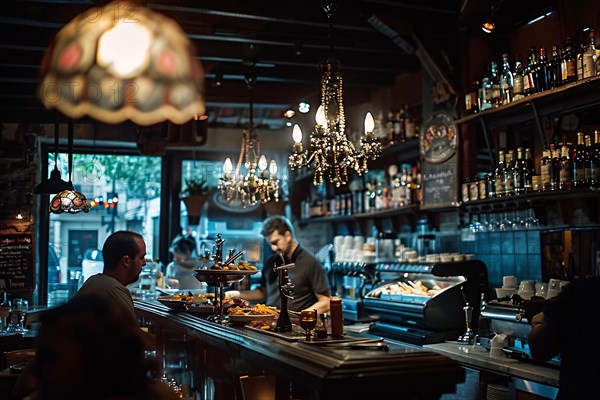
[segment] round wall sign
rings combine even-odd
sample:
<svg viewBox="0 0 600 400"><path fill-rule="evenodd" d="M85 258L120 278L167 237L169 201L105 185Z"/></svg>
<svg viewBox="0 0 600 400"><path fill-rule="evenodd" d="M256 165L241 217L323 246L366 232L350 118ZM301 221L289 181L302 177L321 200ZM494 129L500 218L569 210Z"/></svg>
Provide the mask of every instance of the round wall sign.
<svg viewBox="0 0 600 400"><path fill-rule="evenodd" d="M445 161L455 154L457 145L457 128L454 122L454 118L449 114L445 112L437 112L426 122L423 132L420 137L420 156L426 161L432 163L440 163Z"/></svg>

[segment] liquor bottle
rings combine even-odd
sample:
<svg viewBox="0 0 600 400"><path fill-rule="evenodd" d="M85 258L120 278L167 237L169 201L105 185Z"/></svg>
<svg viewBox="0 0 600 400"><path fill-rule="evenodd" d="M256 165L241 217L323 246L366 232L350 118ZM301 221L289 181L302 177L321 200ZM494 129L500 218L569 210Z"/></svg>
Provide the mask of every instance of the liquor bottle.
<svg viewBox="0 0 600 400"><path fill-rule="evenodd" d="M554 191L560 189L560 149L555 145L551 145L550 178L550 190Z"/></svg>
<svg viewBox="0 0 600 400"><path fill-rule="evenodd" d="M510 68L508 54L505 53L502 55L503 63L502 73L500 77L501 100L501 104L504 105L511 103L514 99L514 75Z"/></svg>
<svg viewBox="0 0 600 400"><path fill-rule="evenodd" d="M516 158L513 170L514 193L518 195L523 194L531 190L531 175L528 169L527 162L524 155L524 150L522 147L518 147L517 150L517 158Z"/></svg>
<svg viewBox="0 0 600 400"><path fill-rule="evenodd" d="M577 80L582 80L584 77L583 73L584 67L584 55L587 48L586 43L585 32L580 32L579 45L579 49L576 55L576 72Z"/></svg>
<svg viewBox="0 0 600 400"><path fill-rule="evenodd" d="M399 143L404 142L406 138L405 127L405 112L404 108L401 108L400 111L395 114L394 135L394 142Z"/></svg>
<svg viewBox="0 0 600 400"><path fill-rule="evenodd" d="M474 80L472 84L471 88L465 95L465 111L468 115L477 113L479 111L478 96L479 86L480 84L478 80Z"/></svg>
<svg viewBox="0 0 600 400"><path fill-rule="evenodd" d="M583 57L582 74L583 78L588 78L596 76L598 72L597 65L598 61L598 57L596 48L595 43L595 33L594 29L589 29L588 34L587 41L587 45Z"/></svg>
<svg viewBox="0 0 600 400"><path fill-rule="evenodd" d="M492 86L490 76L486 70L481 79L481 84L479 88L478 100L479 108L482 111L492 108L492 103L491 99L492 91Z"/></svg>
<svg viewBox="0 0 600 400"><path fill-rule="evenodd" d="M532 154L531 148L527 147L526 146L524 155L527 167L528 170L530 175L532 176L536 174L536 171L533 159Z"/></svg>
<svg viewBox="0 0 600 400"><path fill-rule="evenodd" d="M546 191L550 189L550 179L551 157L551 153L549 148L544 148L542 152L541 165L540 172L541 170L541 182L542 190Z"/></svg>
<svg viewBox="0 0 600 400"><path fill-rule="evenodd" d="M515 68L513 76L513 100L518 100L524 97L524 85L523 70L523 66L521 60L517 57L515 64Z"/></svg>
<svg viewBox="0 0 600 400"><path fill-rule="evenodd" d="M587 152L585 147L584 136L583 132L577 132L577 143L573 157L572 177L573 187L584 187L586 183L585 176L585 167L587 159L586 155Z"/></svg>
<svg viewBox="0 0 600 400"><path fill-rule="evenodd" d="M558 46L554 45L552 47L552 58L548 61L547 73L548 77L547 79L551 88L556 88L562 86L561 67L561 62L559 53Z"/></svg>
<svg viewBox="0 0 600 400"><path fill-rule="evenodd" d="M498 73L498 69L497 62L493 61L490 64L490 68L491 76L490 74L491 88L491 102L493 107L499 107L501 104L501 98L500 79Z"/></svg>
<svg viewBox="0 0 600 400"><path fill-rule="evenodd" d="M576 57L572 45L572 40L570 36L567 36L563 45L563 48L561 56L561 81L563 85L569 83L575 82L577 78L576 73Z"/></svg>
<svg viewBox="0 0 600 400"><path fill-rule="evenodd" d="M549 89L550 87L549 83L547 79L548 78L547 73L548 66L547 65L548 61L547 58L546 47L540 47L539 54L538 64L537 69L535 74L536 80L536 86L538 93Z"/></svg>
<svg viewBox="0 0 600 400"><path fill-rule="evenodd" d="M573 174L573 168L574 166L570 156L570 149L567 141L566 136L564 136L562 142L560 150L560 168L559 177L560 181L559 186L560 189L569 189L573 186L573 182L572 178Z"/></svg>
<svg viewBox="0 0 600 400"><path fill-rule="evenodd" d="M593 149L591 141L591 135L585 135L584 139L586 148L586 161L584 171L586 183L587 187L595 188L597 184L597 177L596 172L597 168L597 161L593 154Z"/></svg>
<svg viewBox="0 0 600 400"><path fill-rule="evenodd" d="M503 178L504 192L505 196L510 196L515 194L514 189L514 173L515 163L514 150L509 148L505 155L505 169L503 174Z"/></svg>
<svg viewBox="0 0 600 400"><path fill-rule="evenodd" d="M503 177L506 169L505 158L504 150L498 150L498 162L494 173L495 189L496 197L501 197L505 196L504 181Z"/></svg>
<svg viewBox="0 0 600 400"><path fill-rule="evenodd" d="M525 95L527 96L538 92L536 85L537 79L536 75L538 66L536 56L536 51L535 47L530 48L530 53L528 57L528 64L526 69L524 73L524 81Z"/></svg>

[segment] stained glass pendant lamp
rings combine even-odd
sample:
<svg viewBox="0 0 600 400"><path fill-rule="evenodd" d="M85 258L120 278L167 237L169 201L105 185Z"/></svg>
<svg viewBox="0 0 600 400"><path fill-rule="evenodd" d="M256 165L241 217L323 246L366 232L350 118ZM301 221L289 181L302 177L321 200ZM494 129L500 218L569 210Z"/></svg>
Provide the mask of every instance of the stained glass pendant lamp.
<svg viewBox="0 0 600 400"><path fill-rule="evenodd" d="M54 214L69 213L89 212L89 204L85 196L74 188L71 178L72 172L73 144L73 123L69 121L68 134L68 159L69 179L67 188L54 196L49 205L49 212Z"/></svg>
<svg viewBox="0 0 600 400"><path fill-rule="evenodd" d="M180 27L175 21L134 2L126 1L114 1L104 6L90 9L76 17L60 30L45 55L41 68L41 80L38 89L38 95L45 107L57 109L70 118L77 119L86 116L108 124L117 124L129 119L139 125L152 125L168 120L181 125L206 112L203 97L203 72L200 63L196 60L193 46Z"/></svg>

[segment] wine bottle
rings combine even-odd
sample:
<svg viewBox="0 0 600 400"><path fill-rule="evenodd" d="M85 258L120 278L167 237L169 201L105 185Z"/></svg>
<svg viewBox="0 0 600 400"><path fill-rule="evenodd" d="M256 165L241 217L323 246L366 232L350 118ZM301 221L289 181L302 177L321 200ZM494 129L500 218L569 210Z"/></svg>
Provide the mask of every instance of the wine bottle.
<svg viewBox="0 0 600 400"><path fill-rule="evenodd" d="M578 132L577 135L577 146L576 146L573 158L573 166L572 171L573 175L572 181L574 187L582 187L586 186L585 172L586 158L587 160L586 154L587 152L585 147L584 136L583 132Z"/></svg>
<svg viewBox="0 0 600 400"><path fill-rule="evenodd" d="M509 149L505 156L505 169L503 173L503 177L504 191L505 196L510 196L515 194L514 189L514 169L515 165L514 154L514 149Z"/></svg>
<svg viewBox="0 0 600 400"><path fill-rule="evenodd" d="M570 156L570 150L567 142L566 137L564 137L560 151L560 170L559 177L560 181L559 185L560 189L569 189L573 186L572 175L572 162Z"/></svg>
<svg viewBox="0 0 600 400"><path fill-rule="evenodd" d="M561 83L564 84L575 82L577 80L576 71L576 59L575 54L573 50L571 37L567 36L563 45L563 49L561 57Z"/></svg>
<svg viewBox="0 0 600 400"><path fill-rule="evenodd" d="M591 141L591 135L585 135L584 139L585 143L586 151L586 156L584 172L585 176L586 186L588 187L595 188L597 184L596 167L596 160L593 154L593 149Z"/></svg>
<svg viewBox="0 0 600 400"><path fill-rule="evenodd" d="M523 147L517 147L517 156L513 170L514 193L518 195L526 193L531 190L531 175L527 165L527 162L525 158L524 151Z"/></svg>
<svg viewBox="0 0 600 400"><path fill-rule="evenodd" d="M514 99L514 75L510 68L508 54L504 53L502 56L503 62L502 72L500 78L501 100L501 104L504 105L511 103Z"/></svg>
<svg viewBox="0 0 600 400"><path fill-rule="evenodd" d="M504 181L503 177L506 169L505 160L504 150L498 150L498 162L494 173L495 189L496 197L501 197L505 196Z"/></svg>
<svg viewBox="0 0 600 400"><path fill-rule="evenodd" d="M519 100L525 96L524 89L523 66L521 60L517 57L515 64L515 68L513 78L513 84L514 82L513 91L513 100Z"/></svg>
<svg viewBox="0 0 600 400"><path fill-rule="evenodd" d="M552 58L549 60L547 69L548 81L551 88L556 88L562 86L561 67L561 62L560 55L558 50L558 46L554 45L552 48Z"/></svg>
<svg viewBox="0 0 600 400"><path fill-rule="evenodd" d="M582 56L583 60L582 67L582 78L588 78L596 76L598 72L597 67L598 60L596 47L595 44L595 33L594 29L589 29L588 34L587 41L587 45L584 53Z"/></svg>
<svg viewBox="0 0 600 400"><path fill-rule="evenodd" d="M560 150L554 144L551 147L550 183L550 190L554 191L560 189Z"/></svg>
<svg viewBox="0 0 600 400"><path fill-rule="evenodd" d="M548 70L547 61L547 55L545 47L540 47L538 63L537 68L535 73L536 81L536 86L538 93L549 89L550 87L549 83L547 80L547 68Z"/></svg>
<svg viewBox="0 0 600 400"><path fill-rule="evenodd" d="M550 149L546 148L542 150L541 167L540 169L541 173L541 182L542 190L546 191L550 189L550 178L551 158L551 154Z"/></svg>

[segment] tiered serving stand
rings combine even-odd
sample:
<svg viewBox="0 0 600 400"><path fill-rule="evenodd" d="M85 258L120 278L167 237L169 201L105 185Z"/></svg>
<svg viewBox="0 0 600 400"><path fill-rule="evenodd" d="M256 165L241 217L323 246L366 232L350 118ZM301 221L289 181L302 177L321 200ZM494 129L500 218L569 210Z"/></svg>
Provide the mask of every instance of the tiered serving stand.
<svg viewBox="0 0 600 400"><path fill-rule="evenodd" d="M246 277L258 273L258 270L230 270L208 269L195 269L195 277L201 282L205 282L208 286L215 287L217 291L216 296L218 304L214 314L207 319L221 324L227 323L228 317L224 315L223 302L225 296L223 289L230 284L241 281Z"/></svg>

